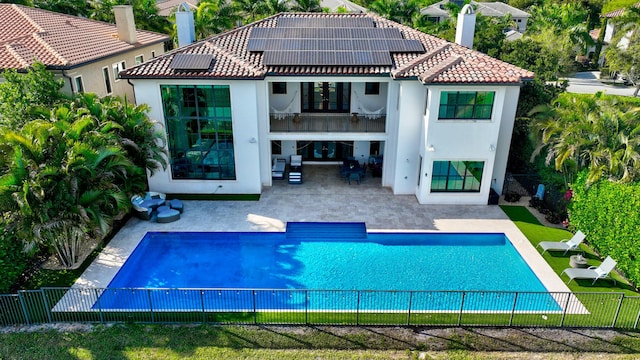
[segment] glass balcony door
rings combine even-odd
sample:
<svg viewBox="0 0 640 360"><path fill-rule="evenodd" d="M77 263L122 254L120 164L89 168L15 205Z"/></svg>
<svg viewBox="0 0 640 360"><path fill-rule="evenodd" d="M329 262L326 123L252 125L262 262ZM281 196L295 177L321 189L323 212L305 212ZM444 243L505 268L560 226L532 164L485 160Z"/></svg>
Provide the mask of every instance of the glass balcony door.
<svg viewBox="0 0 640 360"><path fill-rule="evenodd" d="M302 88L301 107L303 112L341 112L346 113L350 112L350 83L332 82L307 82L301 84Z"/></svg>

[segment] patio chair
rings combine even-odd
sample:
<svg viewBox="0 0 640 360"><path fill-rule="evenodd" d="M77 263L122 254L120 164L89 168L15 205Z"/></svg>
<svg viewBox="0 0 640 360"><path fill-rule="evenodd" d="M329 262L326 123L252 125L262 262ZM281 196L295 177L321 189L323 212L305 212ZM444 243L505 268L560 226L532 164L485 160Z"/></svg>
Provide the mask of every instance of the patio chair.
<svg viewBox="0 0 640 360"><path fill-rule="evenodd" d="M300 171L302 167L302 155L291 155L290 158L290 166L292 170L295 170Z"/></svg>
<svg viewBox="0 0 640 360"><path fill-rule="evenodd" d="M138 195L131 196L132 210L134 215L143 220L151 220L153 209L150 207L148 207L143 203L145 199Z"/></svg>
<svg viewBox="0 0 640 360"><path fill-rule="evenodd" d="M542 254L547 251L564 251L563 255L569 251L578 250L579 246L585 239L586 235L579 230L578 230L571 239L564 239L560 241L556 242L550 241L545 241L541 242L536 246L542 248L543 250Z"/></svg>
<svg viewBox="0 0 640 360"><path fill-rule="evenodd" d="M566 283L568 284L574 279L593 279L592 286L599 279L610 278L609 274L616 266L617 262L609 256L597 267L593 266L585 269L577 268L568 268L564 270L561 274L565 274L571 279ZM614 282L615 285L617 280L611 278Z"/></svg>

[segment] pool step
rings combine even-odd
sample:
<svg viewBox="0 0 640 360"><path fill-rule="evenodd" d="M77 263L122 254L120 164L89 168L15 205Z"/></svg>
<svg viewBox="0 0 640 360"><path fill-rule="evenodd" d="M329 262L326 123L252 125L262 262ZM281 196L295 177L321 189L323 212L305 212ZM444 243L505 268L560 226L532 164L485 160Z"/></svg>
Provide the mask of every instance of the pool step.
<svg viewBox="0 0 640 360"><path fill-rule="evenodd" d="M355 222L337 222L333 223L319 222L287 222L286 237L292 239L326 238L339 239L363 239L367 238L367 232L365 223Z"/></svg>

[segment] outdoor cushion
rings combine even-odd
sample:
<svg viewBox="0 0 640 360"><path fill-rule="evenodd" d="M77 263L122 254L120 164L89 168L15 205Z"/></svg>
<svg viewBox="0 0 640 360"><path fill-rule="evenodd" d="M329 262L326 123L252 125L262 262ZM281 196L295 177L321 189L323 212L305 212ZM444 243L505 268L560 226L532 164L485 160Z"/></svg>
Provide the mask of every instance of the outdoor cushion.
<svg viewBox="0 0 640 360"><path fill-rule="evenodd" d="M180 219L180 213L178 210L172 209L167 206L162 206L158 208L158 211L156 219L158 223L167 223L175 221Z"/></svg>
<svg viewBox="0 0 640 360"><path fill-rule="evenodd" d="M182 200L177 199L173 199L168 202L171 209L177 210L181 213L183 213L183 209L184 209Z"/></svg>

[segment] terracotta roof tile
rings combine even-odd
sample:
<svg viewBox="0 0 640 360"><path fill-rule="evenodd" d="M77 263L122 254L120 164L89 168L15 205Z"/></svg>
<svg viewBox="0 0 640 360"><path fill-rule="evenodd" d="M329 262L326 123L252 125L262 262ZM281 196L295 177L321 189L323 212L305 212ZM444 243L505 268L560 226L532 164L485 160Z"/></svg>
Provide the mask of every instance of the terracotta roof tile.
<svg viewBox="0 0 640 360"><path fill-rule="evenodd" d="M51 67L69 67L110 56L114 54L144 46L167 41L169 36L141 30L137 31L137 43L130 44L118 39L116 26L111 24L14 4L0 4L0 68L24 68L35 60L40 61Z"/></svg>
<svg viewBox="0 0 640 360"><path fill-rule="evenodd" d="M444 40L372 14L283 13L178 49L138 66L125 70L120 76L127 78L205 78L261 79L270 75L347 75L358 76L387 75L396 79L417 78L426 83L454 84L459 83L517 83L534 77L533 73L490 57L484 54ZM262 53L246 51L252 29L264 27L276 27L278 19L286 17L328 17L372 18L377 28L397 28L405 39L419 40L426 53L392 53L393 66L268 66L264 64ZM214 55L214 65L207 71L179 71L168 67L174 55L181 53L205 53Z"/></svg>
<svg viewBox="0 0 640 360"><path fill-rule="evenodd" d="M613 18L621 16L628 7L627 8L623 8L619 9L600 15L601 18ZM640 8L640 3L637 3L633 5L632 6L636 8Z"/></svg>

